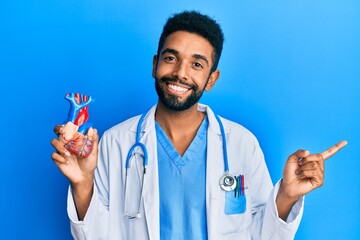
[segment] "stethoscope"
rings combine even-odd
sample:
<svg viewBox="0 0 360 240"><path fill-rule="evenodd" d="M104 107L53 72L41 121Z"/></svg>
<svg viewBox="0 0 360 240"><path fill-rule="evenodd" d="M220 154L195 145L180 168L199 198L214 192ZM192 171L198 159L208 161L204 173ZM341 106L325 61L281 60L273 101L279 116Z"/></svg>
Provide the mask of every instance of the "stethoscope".
<svg viewBox="0 0 360 240"><path fill-rule="evenodd" d="M126 219L130 219L141 218L140 209L142 202L142 196L143 192L144 180L146 172L146 168L148 163L148 155L146 147L140 140L141 127L146 114L143 113L140 118L137 127L136 136L136 140L134 144L130 149L127 156L125 164L126 171L125 178L125 185L124 192L125 190L124 199L124 209ZM128 171L130 167L130 161L133 154L136 148L140 148L143 153L143 170L142 183L140 191L140 198L138 208L135 214L129 213L126 208L126 199L128 175ZM224 175L220 178L219 183L221 189L227 192L234 190L237 185L236 177L229 174L229 168L227 154L226 136L225 134L224 127L219 116L215 115L215 117L219 125L221 133L223 151L224 167Z"/></svg>

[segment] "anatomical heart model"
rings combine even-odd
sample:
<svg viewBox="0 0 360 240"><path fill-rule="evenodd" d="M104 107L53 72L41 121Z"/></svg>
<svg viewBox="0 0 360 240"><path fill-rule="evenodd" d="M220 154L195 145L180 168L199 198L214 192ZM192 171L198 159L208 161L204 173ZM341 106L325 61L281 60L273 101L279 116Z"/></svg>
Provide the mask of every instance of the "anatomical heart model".
<svg viewBox="0 0 360 240"><path fill-rule="evenodd" d="M94 100L89 96L84 95L77 93L69 93L65 95L65 99L69 101L70 107L67 120L65 126L65 131L63 135L65 142L66 147L72 154L76 155L81 158L85 158L90 155L94 144L92 130L92 124L87 122L89 114L88 113L88 105Z"/></svg>

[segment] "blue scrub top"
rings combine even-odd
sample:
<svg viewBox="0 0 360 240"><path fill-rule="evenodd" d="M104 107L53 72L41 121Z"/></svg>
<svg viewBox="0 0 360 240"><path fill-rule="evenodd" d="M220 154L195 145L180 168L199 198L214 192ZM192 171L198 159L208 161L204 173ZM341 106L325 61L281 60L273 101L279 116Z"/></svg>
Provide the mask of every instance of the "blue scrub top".
<svg viewBox="0 0 360 240"><path fill-rule="evenodd" d="M156 121L156 127L158 158L159 183L160 199L160 239L163 240L169 239L174 240L179 239L207 239L206 206L206 156L208 120L206 115L193 141L186 151L183 156L180 156L165 133Z"/></svg>

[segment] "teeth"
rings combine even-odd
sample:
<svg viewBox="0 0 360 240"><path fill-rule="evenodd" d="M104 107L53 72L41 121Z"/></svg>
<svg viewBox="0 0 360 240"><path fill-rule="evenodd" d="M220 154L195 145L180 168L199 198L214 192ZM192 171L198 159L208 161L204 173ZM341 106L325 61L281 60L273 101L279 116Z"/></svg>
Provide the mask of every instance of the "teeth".
<svg viewBox="0 0 360 240"><path fill-rule="evenodd" d="M168 87L176 91L182 92L186 92L188 89L183 87L171 84L167 85L170 86Z"/></svg>

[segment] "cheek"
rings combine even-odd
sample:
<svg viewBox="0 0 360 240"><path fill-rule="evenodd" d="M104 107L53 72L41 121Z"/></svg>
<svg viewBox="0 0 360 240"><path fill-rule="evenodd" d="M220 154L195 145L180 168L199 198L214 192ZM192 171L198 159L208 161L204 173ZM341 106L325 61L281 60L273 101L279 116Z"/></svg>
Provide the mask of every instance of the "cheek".
<svg viewBox="0 0 360 240"><path fill-rule="evenodd" d="M173 70L172 71L171 67L165 65L159 64L158 65L155 69L154 67L153 73L155 78L156 77L159 78L163 76L172 74Z"/></svg>
<svg viewBox="0 0 360 240"><path fill-rule="evenodd" d="M199 74L196 79L195 81L200 90L206 89L205 88L208 82L208 75L204 74L199 75L201 74Z"/></svg>

